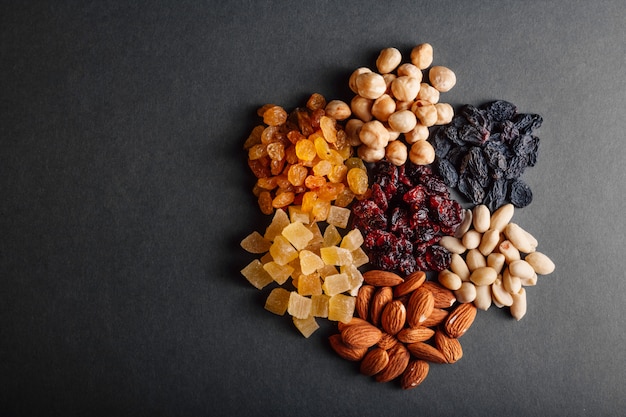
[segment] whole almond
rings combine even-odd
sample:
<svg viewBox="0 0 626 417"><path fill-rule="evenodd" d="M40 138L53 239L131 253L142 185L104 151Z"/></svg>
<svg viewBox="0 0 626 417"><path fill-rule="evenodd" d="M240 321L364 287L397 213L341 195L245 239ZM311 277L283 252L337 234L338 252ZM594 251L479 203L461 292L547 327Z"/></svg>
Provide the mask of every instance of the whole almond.
<svg viewBox="0 0 626 417"><path fill-rule="evenodd" d="M398 340L402 342L407 344L411 343L422 342L430 339L435 334L435 330L428 327L422 326L418 326L416 327L406 328L400 331L396 336Z"/></svg>
<svg viewBox="0 0 626 417"><path fill-rule="evenodd" d="M385 307L381 316L381 326L385 332L392 335L396 335L403 328L406 321L406 309L400 300L391 300Z"/></svg>
<svg viewBox="0 0 626 417"><path fill-rule="evenodd" d="M344 359L351 361L359 361L363 359L366 354L368 350L367 348L354 348L349 346L344 343L340 334L334 334L329 337L329 341L332 348L338 355Z"/></svg>
<svg viewBox="0 0 626 417"><path fill-rule="evenodd" d="M402 344L398 343L388 351L389 357L389 361L386 367L379 373L375 377L378 382L387 382L396 378L402 374L408 365L410 358L410 354L406 347Z"/></svg>
<svg viewBox="0 0 626 417"><path fill-rule="evenodd" d="M384 350L388 350L395 346L398 342L398 339L394 336L384 332L381 338L377 344L377 346Z"/></svg>
<svg viewBox="0 0 626 417"><path fill-rule="evenodd" d="M422 271L415 271L407 276L404 280L404 282L399 284L393 288L394 298L398 298L402 296L410 293L414 291L418 288L425 282L426 278L426 274Z"/></svg>
<svg viewBox="0 0 626 417"><path fill-rule="evenodd" d="M463 355L463 351L460 343L458 339L450 337L441 330L437 330L435 333L435 344L437 348L443 355L448 363L454 363L460 359Z"/></svg>
<svg viewBox="0 0 626 417"><path fill-rule="evenodd" d="M445 356L435 347L424 342L418 342L405 345L412 355L419 359L434 363L447 363Z"/></svg>
<svg viewBox="0 0 626 417"><path fill-rule="evenodd" d="M428 374L430 364L426 361L418 359L414 359L409 362L406 368L401 377L401 387L406 390L414 388L421 384L426 378Z"/></svg>
<svg viewBox="0 0 626 417"><path fill-rule="evenodd" d="M434 299L434 307L443 309L451 307L456 301L456 297L452 291L444 287L438 283L433 281L427 281L423 283L423 287L429 289L433 295Z"/></svg>
<svg viewBox="0 0 626 417"><path fill-rule="evenodd" d="M346 323L342 322L341 321L337 323L337 327L340 332L341 332L347 327L351 325L360 324L369 324L369 322L360 318L356 317L352 317L350 321Z"/></svg>
<svg viewBox="0 0 626 417"><path fill-rule="evenodd" d="M458 305L447 317L444 323L444 329L448 336L455 338L462 336L469 328L472 324L477 314L477 308L471 303L464 303Z"/></svg>
<svg viewBox="0 0 626 417"><path fill-rule="evenodd" d="M434 327L444 322L444 321L450 313L447 310L439 308L433 308L433 309L429 317L425 321L421 323L422 326L427 327Z"/></svg>
<svg viewBox="0 0 626 417"><path fill-rule="evenodd" d="M393 272L380 270L371 270L362 274L365 282L376 287L392 287L400 284L405 281L403 278Z"/></svg>
<svg viewBox="0 0 626 417"><path fill-rule="evenodd" d="M355 310L360 318L367 320L369 316L369 311L370 305L373 295L375 291L375 287L371 285L366 284L361 286L358 292L355 302Z"/></svg>
<svg viewBox="0 0 626 417"><path fill-rule="evenodd" d="M434 306L434 298L432 292L426 288L420 287L412 293L407 306L407 322L410 327L419 326L429 317L433 310Z"/></svg>
<svg viewBox="0 0 626 417"><path fill-rule="evenodd" d="M369 351L365 356L362 361L360 365L360 372L365 375L370 376L375 375L382 371L387 365L389 361L389 355L387 351L383 349L379 348L374 348Z"/></svg>
<svg viewBox="0 0 626 417"><path fill-rule="evenodd" d="M370 319L371 323L377 326L380 324L380 320L382 312L387 304L393 299L393 292L391 287L382 287L378 288L374 294L370 303Z"/></svg>
<svg viewBox="0 0 626 417"><path fill-rule="evenodd" d="M349 346L355 348L368 348L378 343L382 336L382 331L375 326L368 323L360 323L358 324L350 325L344 328L341 332L341 336L344 343Z"/></svg>

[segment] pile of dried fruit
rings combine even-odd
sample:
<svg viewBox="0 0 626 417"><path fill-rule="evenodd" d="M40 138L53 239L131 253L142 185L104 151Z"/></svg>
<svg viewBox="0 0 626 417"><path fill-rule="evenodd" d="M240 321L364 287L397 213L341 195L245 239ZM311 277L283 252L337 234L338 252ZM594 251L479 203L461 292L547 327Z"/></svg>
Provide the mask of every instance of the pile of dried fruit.
<svg viewBox="0 0 626 417"><path fill-rule="evenodd" d="M272 103L257 110L264 123L254 128L243 146L256 181L253 191L262 213L274 216L263 234L253 231L240 244L249 253L260 255L240 271L255 288L273 287L266 298L265 309L277 315L289 314L298 330L307 338L319 328L318 318L337 323L338 332L329 338L332 347L342 358L360 362L360 371L382 383L397 379L405 390L417 386L426 378L431 364L455 363L463 355L459 339L469 328L479 310L487 310L490 306L507 307L517 321L526 313L526 287L536 284L538 275L552 274L556 265L544 254L536 250L538 241L512 220L515 207L525 207L533 200L530 188L520 178L526 168L536 165L539 140L533 133L543 121L539 115L519 113L512 103L500 99L478 107L465 104L456 116L451 105L439 102L439 96L454 86L457 78L449 68L432 65L433 51L429 44L420 44L411 50L410 62L402 63L402 53L393 47L382 50L376 61L376 73L365 66L354 71L348 82L355 95L349 103L339 100L328 101L318 93L312 94L304 106L289 112ZM465 209L450 195L453 188L471 202Z"/></svg>

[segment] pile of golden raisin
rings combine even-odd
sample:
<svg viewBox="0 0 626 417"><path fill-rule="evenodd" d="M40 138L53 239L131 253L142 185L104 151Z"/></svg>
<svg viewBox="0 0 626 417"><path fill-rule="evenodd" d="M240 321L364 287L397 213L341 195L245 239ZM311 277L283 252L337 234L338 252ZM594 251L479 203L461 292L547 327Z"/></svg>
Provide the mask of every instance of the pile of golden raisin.
<svg viewBox="0 0 626 417"><path fill-rule="evenodd" d="M252 191L258 200L259 207L264 214L272 214L275 209L284 208L294 205L301 206L302 212L310 214L313 221L325 221L332 205L345 208L356 198L362 198L367 195L369 185L366 167L361 159L353 155L353 148L348 141L341 119L350 116L348 105L337 100L328 103L321 94L313 93L307 101L305 107L297 108L289 113L279 105L267 104L258 109L257 114L263 118L263 124L255 127L245 142L244 147L248 154L248 165L257 179Z"/></svg>

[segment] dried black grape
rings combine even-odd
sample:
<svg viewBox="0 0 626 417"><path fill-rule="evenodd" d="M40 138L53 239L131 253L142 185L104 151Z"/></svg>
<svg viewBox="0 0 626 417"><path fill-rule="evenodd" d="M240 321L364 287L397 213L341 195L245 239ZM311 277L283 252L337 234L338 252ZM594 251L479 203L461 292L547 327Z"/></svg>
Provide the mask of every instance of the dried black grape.
<svg viewBox="0 0 626 417"><path fill-rule="evenodd" d="M488 118L493 121L500 122L511 119L517 112L517 107L513 104L507 101L503 100L496 100L481 106L480 109L485 111Z"/></svg>
<svg viewBox="0 0 626 417"><path fill-rule="evenodd" d="M477 180L473 178L465 175L459 177L458 186L458 190L469 199L472 203L476 205L481 204L485 196L485 191L484 189Z"/></svg>
<svg viewBox="0 0 626 417"><path fill-rule="evenodd" d="M483 203L488 207L491 212L493 212L498 208L506 203L507 199L508 192L508 181L503 178L495 180L492 184L483 201Z"/></svg>
<svg viewBox="0 0 626 417"><path fill-rule="evenodd" d="M461 108L460 113L473 127L480 129L489 129L489 122L485 115L481 110L476 107L472 105L467 104Z"/></svg>
<svg viewBox="0 0 626 417"><path fill-rule="evenodd" d="M531 134L534 130L539 128L543 124L543 119L540 115L534 114L516 114L512 120L518 130L523 134Z"/></svg>
<svg viewBox="0 0 626 417"><path fill-rule="evenodd" d="M519 208L525 207L531 203L533 196L532 192L530 188L525 182L520 179L517 179L511 183L510 192L509 198L512 204Z"/></svg>
<svg viewBox="0 0 626 417"><path fill-rule="evenodd" d="M458 183L458 174L454 166L449 160L445 159L437 159L435 163L438 173L441 177L447 186L451 188L456 188Z"/></svg>

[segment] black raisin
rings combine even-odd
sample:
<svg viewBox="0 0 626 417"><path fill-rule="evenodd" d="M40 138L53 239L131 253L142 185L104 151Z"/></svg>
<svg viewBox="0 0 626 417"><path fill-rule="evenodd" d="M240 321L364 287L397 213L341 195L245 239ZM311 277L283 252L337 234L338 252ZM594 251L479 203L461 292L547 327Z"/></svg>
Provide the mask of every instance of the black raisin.
<svg viewBox="0 0 626 417"><path fill-rule="evenodd" d="M533 196L532 192L529 186L519 178L511 183L510 188L510 193L509 198L512 204L519 208L525 207L531 203Z"/></svg>

